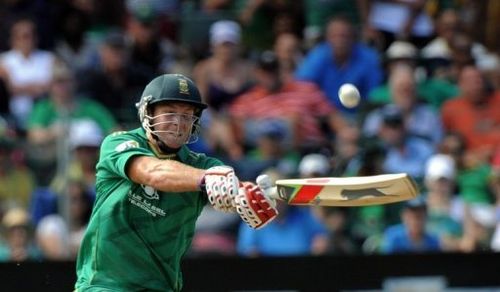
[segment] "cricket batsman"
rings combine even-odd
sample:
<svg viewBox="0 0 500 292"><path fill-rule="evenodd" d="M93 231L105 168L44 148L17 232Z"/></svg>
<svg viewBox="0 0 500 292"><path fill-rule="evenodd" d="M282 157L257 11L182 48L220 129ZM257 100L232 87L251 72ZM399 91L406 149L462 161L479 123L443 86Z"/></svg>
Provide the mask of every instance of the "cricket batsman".
<svg viewBox="0 0 500 292"><path fill-rule="evenodd" d="M224 212L237 212L246 223L253 228L260 228L278 216L274 200L266 197L258 186L249 182L240 183L233 169L214 158L190 151L185 144L196 141L200 128L200 116L206 107L195 84L185 76L178 74L166 74L153 79L145 88L137 106L141 127L133 130L113 133L105 138L100 148L100 159L96 167L96 199L92 215L77 258L77 274L76 291L178 291L182 289L181 259L190 246L195 228L195 223L207 201L217 210Z"/></svg>

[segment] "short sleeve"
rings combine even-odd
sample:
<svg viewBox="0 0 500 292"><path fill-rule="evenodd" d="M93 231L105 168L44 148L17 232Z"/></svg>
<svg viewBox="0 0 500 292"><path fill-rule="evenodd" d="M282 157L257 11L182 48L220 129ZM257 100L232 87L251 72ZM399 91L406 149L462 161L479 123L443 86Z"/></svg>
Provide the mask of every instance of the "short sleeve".
<svg viewBox="0 0 500 292"><path fill-rule="evenodd" d="M127 164L132 157L137 156L154 156L154 154L140 138L126 133L122 133L114 133L106 137L101 145L100 158L97 168L97 176L101 178L120 177L128 179L126 172Z"/></svg>

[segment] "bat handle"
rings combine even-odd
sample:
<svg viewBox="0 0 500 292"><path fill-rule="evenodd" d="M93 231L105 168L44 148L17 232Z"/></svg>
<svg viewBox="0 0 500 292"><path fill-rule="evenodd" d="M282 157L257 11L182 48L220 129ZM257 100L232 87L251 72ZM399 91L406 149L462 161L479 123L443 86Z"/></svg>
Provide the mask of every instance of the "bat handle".
<svg viewBox="0 0 500 292"><path fill-rule="evenodd" d="M256 181L257 185L261 188L266 196L271 198L274 199L279 199L281 200L277 191L277 187L273 185L271 179L268 175L264 174L263 175L259 175L256 179Z"/></svg>

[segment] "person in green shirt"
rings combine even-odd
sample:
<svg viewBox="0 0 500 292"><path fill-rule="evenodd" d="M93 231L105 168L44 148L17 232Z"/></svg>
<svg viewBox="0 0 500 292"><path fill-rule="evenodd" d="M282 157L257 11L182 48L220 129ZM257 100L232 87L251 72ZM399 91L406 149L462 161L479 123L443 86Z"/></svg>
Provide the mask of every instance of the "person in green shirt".
<svg viewBox="0 0 500 292"><path fill-rule="evenodd" d="M204 205L209 201L214 209L225 212L236 212L252 228L261 228L277 216L276 203L265 196L259 186L249 182L240 183L232 167L223 165L218 159L190 151L185 144L196 141L199 130L199 119L204 108L198 89L191 80L181 74L166 74L155 78L147 85L137 106L142 127L126 132L116 132L106 137L101 145L100 159L96 167L96 199L90 221L83 239L77 260L77 281L74 288L79 291L180 291L182 287L181 259L188 250L192 240L196 221Z"/></svg>

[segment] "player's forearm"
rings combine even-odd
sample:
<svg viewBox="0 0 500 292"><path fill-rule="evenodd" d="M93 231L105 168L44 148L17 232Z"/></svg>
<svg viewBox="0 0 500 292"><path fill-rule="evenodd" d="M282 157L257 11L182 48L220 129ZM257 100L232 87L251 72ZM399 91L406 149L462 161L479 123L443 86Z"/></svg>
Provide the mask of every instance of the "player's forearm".
<svg viewBox="0 0 500 292"><path fill-rule="evenodd" d="M136 183L147 185L161 191L170 192L175 192L194 191L199 190L199 184L205 172L205 169L198 169L173 160L162 160L150 157L141 156L133 158L128 168L128 176Z"/></svg>

